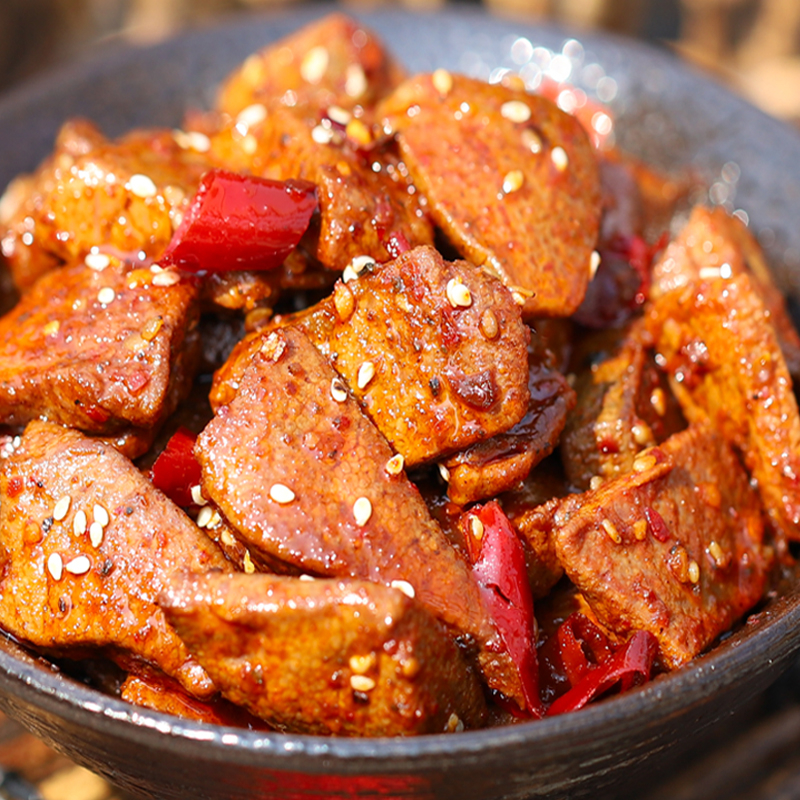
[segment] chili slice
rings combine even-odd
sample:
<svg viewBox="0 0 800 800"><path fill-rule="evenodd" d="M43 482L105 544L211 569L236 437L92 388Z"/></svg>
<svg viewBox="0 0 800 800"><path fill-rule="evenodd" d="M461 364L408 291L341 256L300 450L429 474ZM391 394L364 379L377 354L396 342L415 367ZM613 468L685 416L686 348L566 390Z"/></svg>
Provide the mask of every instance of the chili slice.
<svg viewBox="0 0 800 800"><path fill-rule="evenodd" d="M205 174L179 225L159 262L161 266L173 266L192 272L207 271L220 272L236 270L267 270L279 267L303 236L317 207L316 186L303 180L278 181L213 169Z"/></svg>
<svg viewBox="0 0 800 800"><path fill-rule="evenodd" d="M191 488L199 484L201 476L201 468L193 453L196 436L184 426L176 431L152 466L150 476L154 485L175 503L183 508L193 504Z"/></svg>
<svg viewBox="0 0 800 800"><path fill-rule="evenodd" d="M538 688L538 664L535 646L536 632L532 598L528 581L523 548L512 526L495 500L481 507L472 508L462 519L473 562L473 572L481 589L484 600L506 650L517 668L527 709L532 716L539 718L545 715ZM480 524L473 523L476 518Z"/></svg>

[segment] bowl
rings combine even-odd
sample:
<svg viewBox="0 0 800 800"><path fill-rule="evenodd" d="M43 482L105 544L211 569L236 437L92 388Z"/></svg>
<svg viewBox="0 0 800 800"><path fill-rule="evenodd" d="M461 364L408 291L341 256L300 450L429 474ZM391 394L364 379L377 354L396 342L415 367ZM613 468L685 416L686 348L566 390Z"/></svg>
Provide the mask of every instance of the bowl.
<svg viewBox="0 0 800 800"><path fill-rule="evenodd" d="M652 774L765 688L790 664L800 645L800 587L796 582L767 601L742 627L707 654L637 690L568 715L495 729L404 739L342 739L254 732L188 721L132 706L78 683L9 640L0 637L0 707L55 748L136 796L167 798L450 798L477 800L496 798L609 796ZM561 29L493 18L479 11L461 8L423 16L396 10L359 14L413 72L440 67L490 78L505 69L522 69L534 83L540 77L567 78L614 109L618 144L660 166L689 166L708 178L711 199L747 217L763 243L791 303L800 295L800 228L794 221L800 205L800 136L662 52L631 41L590 34L575 37ZM193 32L148 49L116 49L25 86L0 100L0 188L18 172L33 169L50 150L59 125L70 115L93 118L110 137L136 126L176 126L187 107L210 104L217 82L251 52L331 9L314 5L282 16L252 17Z"/></svg>

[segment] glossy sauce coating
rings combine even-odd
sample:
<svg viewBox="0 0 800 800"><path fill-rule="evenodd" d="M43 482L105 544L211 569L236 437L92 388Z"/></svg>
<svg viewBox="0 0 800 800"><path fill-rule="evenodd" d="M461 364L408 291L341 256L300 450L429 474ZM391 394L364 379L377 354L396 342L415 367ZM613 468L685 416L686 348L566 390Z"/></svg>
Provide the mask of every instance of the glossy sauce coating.
<svg viewBox="0 0 800 800"><path fill-rule="evenodd" d="M565 499L556 513L554 534L557 554L569 577L587 599L601 623L623 636L634 630L649 631L658 639L662 659L672 669L695 657L763 595L771 560L770 550L764 546L764 527L759 500L736 456L722 438L703 425L694 425L644 454L634 471L588 492Z"/></svg>
<svg viewBox="0 0 800 800"><path fill-rule="evenodd" d="M314 734L397 736L461 729L481 725L486 710L479 682L470 671L445 628L403 592L364 581L320 579L307 582L267 575L235 575L176 581L161 600L170 621L205 666L224 695L278 728Z"/></svg>
<svg viewBox="0 0 800 800"><path fill-rule="evenodd" d="M238 393L229 404L218 409L216 416L199 437L196 452L203 470L203 489L253 550L260 550L315 575L350 576L386 584L396 580L408 582L417 600L460 634L469 636L478 646L480 663L488 680L510 696L519 696L512 674L507 676L507 658L495 641L496 635L469 569L430 516L418 492L402 471L394 475L387 466L395 454L350 396L335 398L335 382L341 379L302 332L292 327L272 333L242 376Z"/></svg>
<svg viewBox="0 0 800 800"><path fill-rule="evenodd" d="M592 146L579 123L545 98L453 74L438 88L432 75L421 75L404 82L378 109L385 126L397 133L401 152L415 181L428 200L431 215L466 259L495 271L508 286L522 288L527 315L568 316L581 304L590 276L590 260L597 241L601 208L600 182Z"/></svg>
<svg viewBox="0 0 800 800"><path fill-rule="evenodd" d="M166 621L156 600L172 575L185 571L194 574L232 569L216 546L126 459L109 446L53 423L31 422L15 452L5 461L0 479L0 525L4 567L0 587L0 622L3 628L24 641L51 652L80 655L98 649L124 664L131 658L143 660L177 680L188 693L205 698L214 693L214 685Z"/></svg>

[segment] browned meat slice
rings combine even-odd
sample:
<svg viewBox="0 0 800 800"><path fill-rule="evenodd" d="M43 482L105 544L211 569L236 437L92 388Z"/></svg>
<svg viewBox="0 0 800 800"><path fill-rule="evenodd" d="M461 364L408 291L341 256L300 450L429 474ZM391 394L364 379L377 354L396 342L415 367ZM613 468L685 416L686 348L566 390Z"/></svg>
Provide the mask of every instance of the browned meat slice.
<svg viewBox="0 0 800 800"><path fill-rule="evenodd" d="M659 359L671 377L671 385L689 421L708 418L713 426L730 443L741 450L746 465L757 482L763 503L779 534L800 540L800 419L790 377L771 323L772 316L746 273L735 276L691 283L659 297L653 304L647 318L647 324L655 340Z"/></svg>
<svg viewBox="0 0 800 800"><path fill-rule="evenodd" d="M157 428L189 391L198 355L196 283L173 272L158 273L114 264L98 272L80 262L41 277L10 313L0 319L0 420L16 425L41 417L97 434L116 435L133 429L139 436L139 452L147 447Z"/></svg>
<svg viewBox="0 0 800 800"><path fill-rule="evenodd" d="M575 404L575 394L564 377L555 367L555 357L544 347L534 331L528 350L528 387L531 397L525 417L508 431L476 444L444 460L443 464L448 474L448 495L453 502L462 505L512 490L522 482L534 467L553 451L557 444L569 412Z"/></svg>
<svg viewBox="0 0 800 800"><path fill-rule="evenodd" d="M314 575L350 576L387 584L398 581L427 608L461 634L467 634L479 645L481 666L491 684L508 695L521 698L508 654L497 651L496 633L471 572L433 520L414 485L405 476L399 459L344 389L339 376L300 330L288 327L269 335L242 376L238 393L229 405L223 406L198 439L196 453L202 467L202 489L238 531L253 553L260 551Z"/></svg>
<svg viewBox="0 0 800 800"><path fill-rule="evenodd" d="M227 123L211 139L211 157L221 166L278 180L301 178L317 184L320 212L318 240L311 252L326 269L342 271L353 258L366 255L380 263L393 258L391 235L401 235L411 246L433 243L433 229L422 199L408 177L407 171L397 155L394 143L390 141L363 148L372 136L363 122L354 118L346 128L311 109L276 108L262 119ZM354 124L361 140L352 137Z"/></svg>
<svg viewBox="0 0 800 800"><path fill-rule="evenodd" d="M129 675L120 688L120 695L123 700L132 704L181 717L214 724L260 730L268 730L272 729L264 722L219 696L204 701L187 694L178 683L160 673L145 669L139 669L136 674Z"/></svg>
<svg viewBox="0 0 800 800"><path fill-rule="evenodd" d="M160 599L168 618L193 655L204 665L224 696L280 729L313 734L392 736L446 732L479 726L485 715L485 706L479 682L469 668L445 628L420 605L398 590L362 581L315 580L305 582L271 575L209 576L176 582Z"/></svg>
<svg viewBox="0 0 800 800"><path fill-rule="evenodd" d="M601 211L600 185L594 150L580 123L547 99L499 85L439 72L408 80L378 108L385 127L397 131L403 157L414 180L429 201L431 214L466 259L495 271L507 285L519 288L528 315L568 316L580 305L590 277L591 256L596 244Z"/></svg>
<svg viewBox="0 0 800 800"><path fill-rule="evenodd" d="M11 188L16 202L3 205L3 216L0 220L0 240L16 283L23 290L31 286L38 276L62 263L81 259L92 253L95 261L108 255L134 258L140 251L151 257L159 255L170 239L182 213L208 166L206 157L189 146L181 147L169 131L136 131L115 142L109 142L88 122L72 121L61 130L53 154L45 160L32 178L24 178L24 188Z"/></svg>
<svg viewBox="0 0 800 800"><path fill-rule="evenodd" d="M578 375L575 383L578 399L577 406L568 419L561 442L561 453L567 476L575 488L588 489L593 478L610 479L629 472L636 455L644 449L662 442L686 425L680 409L664 374L656 365L646 333L641 324L634 324L623 338L615 353L590 366Z"/></svg>
<svg viewBox="0 0 800 800"><path fill-rule="evenodd" d="M668 247L653 268L653 283L650 296L655 299L668 292L701 279L736 276L746 274L750 277L752 288L757 292L768 311L790 373L794 376L800 376L800 340L786 308L784 297L775 285L760 246L748 229L738 218L731 216L721 206L714 209L696 205L683 231Z"/></svg>
<svg viewBox="0 0 800 800"><path fill-rule="evenodd" d="M308 105L322 109L334 105L345 109L368 108L397 85L404 76L403 70L386 51L374 33L356 21L340 13L334 13L314 22L249 57L223 84L218 99L218 108L233 116L252 105L261 104L273 107L281 104L285 106Z"/></svg>
<svg viewBox="0 0 800 800"><path fill-rule="evenodd" d="M365 411L409 467L434 460L511 428L526 412L529 399L526 364L528 332L508 291L497 281L464 262L446 262L433 248L417 248L378 268L364 270L356 280L337 283L332 296L290 321L301 327L342 376ZM236 348L226 366L216 374L211 397L214 406L229 402L252 353L257 352L263 338L255 335Z"/></svg>
<svg viewBox="0 0 800 800"><path fill-rule="evenodd" d="M569 577L588 600L601 623L622 635L636 629L649 631L658 639L665 664L675 668L698 654L762 597L771 557L762 540L764 528L759 500L736 456L724 440L704 425L695 425L671 437L663 445L640 454L630 474L608 482L596 490L564 499L555 517L555 539L558 556Z"/></svg>
<svg viewBox="0 0 800 800"><path fill-rule="evenodd" d="M194 574L232 569L217 548L125 458L110 447L57 424L36 421L29 424L15 452L3 463L0 478L0 524L3 566L0 582L0 626L11 634L43 650L68 656L99 648L124 666L132 659L154 664L195 696L206 697L215 692L211 680L178 639L155 602L170 576L182 571Z"/></svg>

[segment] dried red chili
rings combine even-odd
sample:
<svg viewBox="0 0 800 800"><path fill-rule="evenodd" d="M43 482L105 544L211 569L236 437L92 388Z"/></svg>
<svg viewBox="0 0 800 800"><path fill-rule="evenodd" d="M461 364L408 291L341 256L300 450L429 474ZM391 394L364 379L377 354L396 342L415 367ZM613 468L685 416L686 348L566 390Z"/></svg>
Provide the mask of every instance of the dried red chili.
<svg viewBox="0 0 800 800"><path fill-rule="evenodd" d="M178 228L159 262L163 266L174 266L190 271L268 270L280 266L303 236L317 207L316 186L304 180L276 181L214 169L205 174Z"/></svg>

